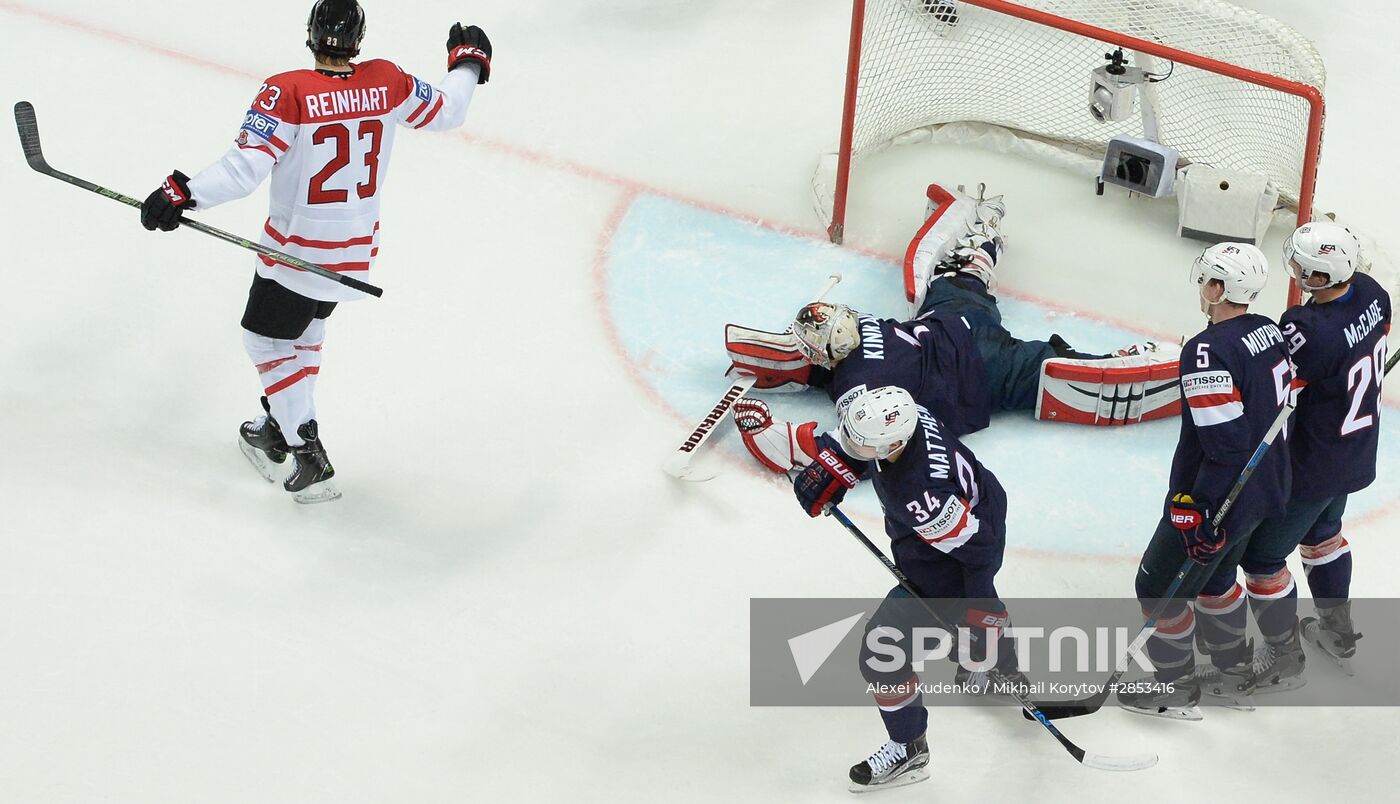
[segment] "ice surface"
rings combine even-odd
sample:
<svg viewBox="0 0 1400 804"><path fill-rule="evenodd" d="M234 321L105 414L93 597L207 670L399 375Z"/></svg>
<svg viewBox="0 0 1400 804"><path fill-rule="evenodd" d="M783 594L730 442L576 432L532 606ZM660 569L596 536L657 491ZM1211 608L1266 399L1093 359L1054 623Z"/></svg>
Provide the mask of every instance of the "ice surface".
<svg viewBox="0 0 1400 804"><path fill-rule="evenodd" d="M446 28L460 17L491 32L497 60L461 134L402 136L386 191L381 300L342 305L330 322L318 407L344 500L302 508L254 474L232 444L238 422L257 412L256 385L236 332L252 258L196 234L147 235L132 211L29 172L9 126L0 126L1 218L11 252L0 307L0 409L6 425L0 501L0 799L21 802L328 802L846 800L843 770L885 739L873 710L749 708L746 614L751 596L879 596L889 580L833 522L806 520L782 487L749 467L727 428L702 460L722 462L724 474L703 486L673 483L657 467L723 387L722 322L778 327L833 269L847 277L833 297L892 315L902 310L895 259L918 222L927 182L986 183L1008 197L1005 315L1017 328L1098 348L1200 326L1183 276L1194 246L1171 237L1172 205L1095 196L1083 179L1026 160L967 149L894 149L860 166L846 250L823 245L808 202L811 168L836 137L848 10L846 2L481 1L468 7L435 1L368 7L367 53L438 78ZM194 172L222 152L264 76L304 64L302 5L259 0L223 5L126 2L118 13L74 0L0 0L5 103L34 101L54 165L138 196L175 167ZM1386 800L1400 717L1392 710L1211 711L1203 724L1156 723L1111 710L1063 726L1090 751L1161 753L1157 769L1127 776L1085 771L1014 710L940 710L930 718L936 777L889 800L991 801L1180 800L1186 787L1213 798ZM1130 594L1134 561L1153 523L1173 433L1170 425L1093 432L1004 416L971 443L1010 490L1010 549L998 585L1005 596ZM1400 121L1398 90L1385 80L1400 13L1387 3L1249 2L1314 37L1329 67L1327 137L1318 198L1393 249L1395 166L1376 153ZM1356 554L1356 595L1393 595L1397 431L1390 422L1382 481L1358 499L1347 532ZM209 223L252 234L266 214L265 193L207 214ZM778 401L783 414L830 416L810 395ZM874 526L873 504L856 502L852 514ZM1275 275L1267 305L1281 305L1283 282Z"/></svg>

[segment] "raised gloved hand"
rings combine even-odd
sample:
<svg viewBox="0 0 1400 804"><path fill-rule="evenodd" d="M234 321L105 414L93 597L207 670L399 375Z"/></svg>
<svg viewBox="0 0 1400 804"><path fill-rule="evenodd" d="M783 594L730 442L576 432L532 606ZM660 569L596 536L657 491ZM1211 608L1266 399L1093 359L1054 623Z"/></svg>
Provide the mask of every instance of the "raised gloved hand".
<svg viewBox="0 0 1400 804"><path fill-rule="evenodd" d="M464 64L475 63L479 65L479 77L478 84L484 84L489 80L492 45L485 32L475 25L463 27L460 23L455 23L450 31L447 46L449 53L449 71Z"/></svg>
<svg viewBox="0 0 1400 804"><path fill-rule="evenodd" d="M150 231L156 230L171 231L178 227L183 210L196 208L188 184L188 177L179 170L174 170L159 188L150 194L141 206L140 217L143 227Z"/></svg>
<svg viewBox="0 0 1400 804"><path fill-rule="evenodd" d="M1214 556L1226 544L1226 535L1224 530L1217 531L1212 524L1210 506L1198 503L1188 494L1178 493L1173 496L1168 508L1168 518L1171 523L1181 534L1187 555L1197 564L1208 565Z"/></svg>
<svg viewBox="0 0 1400 804"><path fill-rule="evenodd" d="M799 502L809 516L816 517L822 514L827 505L839 504L847 491L859 482L859 477L836 452L828 447L823 447L812 461L794 480L794 491Z"/></svg>

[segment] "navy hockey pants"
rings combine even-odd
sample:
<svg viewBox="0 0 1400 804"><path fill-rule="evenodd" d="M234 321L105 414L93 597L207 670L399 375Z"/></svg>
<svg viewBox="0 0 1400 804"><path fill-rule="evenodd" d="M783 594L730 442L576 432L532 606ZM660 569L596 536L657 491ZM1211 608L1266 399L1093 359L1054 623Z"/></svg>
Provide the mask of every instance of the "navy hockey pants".
<svg viewBox="0 0 1400 804"><path fill-rule="evenodd" d="M893 553L897 565L939 614L937 621L899 585L892 589L867 623L859 656L861 675L870 683L890 739L906 744L925 732L928 714L918 687L920 681L913 667L916 628L954 627L968 623L974 611L1005 619L1005 607L995 591L994 578L1001 565L1005 544L1003 524L985 521L983 531L947 555L910 537L895 543ZM984 633L975 630L973 644L967 648L969 658L979 662L989 657ZM871 631L886 630L879 642L896 650L901 662L871 649ZM997 665L1016 661L1010 638L997 640ZM954 647L949 658L956 661L958 648ZM932 639L923 646L932 649Z"/></svg>
<svg viewBox="0 0 1400 804"><path fill-rule="evenodd" d="M940 278L930 283L920 314L936 308L939 312L961 315L971 328L974 340L985 364L993 408L1003 410L1034 410L1038 395L1039 377L1043 361L1056 356L1053 347L1046 341L1023 341L1013 337L1003 324L995 297L988 293L980 280L972 277L955 276Z"/></svg>

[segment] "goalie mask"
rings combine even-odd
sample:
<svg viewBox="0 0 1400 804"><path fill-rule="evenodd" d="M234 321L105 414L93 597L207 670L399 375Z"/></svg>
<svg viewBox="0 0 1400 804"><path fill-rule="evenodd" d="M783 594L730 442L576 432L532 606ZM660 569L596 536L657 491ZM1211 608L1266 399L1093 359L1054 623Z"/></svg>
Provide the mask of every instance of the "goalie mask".
<svg viewBox="0 0 1400 804"><path fill-rule="evenodd" d="M1306 224L1300 227L1289 237L1284 246L1284 260L1303 291L1312 292L1337 286L1350 281L1358 267L1361 248L1359 240L1347 227L1334 222L1324 221ZM1327 275L1327 283L1319 285L1309 284L1315 273Z"/></svg>
<svg viewBox="0 0 1400 804"><path fill-rule="evenodd" d="M813 302L800 310L791 329L796 338L798 349L810 363L829 370L851 353L859 345L860 339L855 311L844 305L821 302Z"/></svg>
<svg viewBox="0 0 1400 804"><path fill-rule="evenodd" d="M895 385L861 392L844 410L837 428L843 450L854 457L866 460L885 460L898 448L908 443L918 424L917 406L908 392Z"/></svg>
<svg viewBox="0 0 1400 804"><path fill-rule="evenodd" d="M1195 261L1191 270L1191 282L1199 287L1203 300L1206 286L1210 280L1218 280L1224 285L1224 293L1221 299L1213 302L1206 298L1208 305L1224 301L1240 305L1249 305L1255 301L1264 287L1268 277L1268 262L1262 251L1256 246L1248 244L1223 242L1207 248Z"/></svg>

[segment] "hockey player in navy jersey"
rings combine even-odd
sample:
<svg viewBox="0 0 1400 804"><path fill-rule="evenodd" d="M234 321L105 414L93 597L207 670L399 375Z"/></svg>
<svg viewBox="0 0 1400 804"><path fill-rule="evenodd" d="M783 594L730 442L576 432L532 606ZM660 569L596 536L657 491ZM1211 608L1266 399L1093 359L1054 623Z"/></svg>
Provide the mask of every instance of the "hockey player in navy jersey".
<svg viewBox="0 0 1400 804"><path fill-rule="evenodd" d="M1255 654L1253 692L1281 691L1302 686L1305 661L1302 641L1313 642L1348 673L1358 637L1350 613L1349 587L1352 562L1349 546L1341 531L1348 495L1368 487L1376 476L1381 387L1392 310L1388 293L1372 277L1359 271L1361 243L1345 226L1329 221L1300 226L1285 244L1284 257L1297 284L1310 297L1307 303L1284 312L1280 325L1296 370L1297 406L1289 442L1295 483L1284 514L1266 519L1252 537L1261 553L1242 562L1250 604L1265 643ZM1297 622L1297 586L1284 561L1298 545L1319 617Z"/></svg>
<svg viewBox="0 0 1400 804"><path fill-rule="evenodd" d="M995 295L995 268L1005 246L999 227L1006 210L1000 196L977 199L930 185L928 218L910 245L905 267L906 293L916 313L912 320L881 319L836 303L817 302L804 306L787 333L771 333L730 325L725 332L734 372L756 375L756 390L791 391L820 386L841 409L859 390L894 384L908 391L958 437L986 428L995 410L1034 410L1040 419L1097 424L1124 424L1176 415L1179 411L1174 348L1159 351L1155 345L1133 345L1108 356L1076 352L1058 335L1046 341L1016 339L1004 326Z"/></svg>
<svg viewBox="0 0 1400 804"><path fill-rule="evenodd" d="M1199 719L1200 681L1194 671L1196 611L1201 613L1199 628L1212 664L1231 687L1247 686L1252 662L1246 645L1232 639L1231 620L1244 604L1235 578L1237 565L1254 559L1252 536L1262 520L1282 512L1289 493L1290 471L1287 440L1277 438L1217 530L1212 518L1287 401L1293 374L1283 336L1276 323L1248 310L1268 280L1267 259L1256 246L1222 242L1204 251L1191 270L1209 326L1183 346L1181 390L1189 415L1183 415L1162 516L1137 570L1136 591L1145 613L1153 610L1188 557L1200 566L1219 561L1209 578L1201 566L1187 575L1146 645L1157 683L1132 687L1119 693L1120 704L1132 711L1181 719ZM1188 603L1199 595L1196 610Z"/></svg>
<svg viewBox="0 0 1400 804"><path fill-rule="evenodd" d="M892 386L859 391L841 411L835 431L817 435L815 421L800 425L774 421L764 401L747 398L735 403L735 420L747 448L767 469L793 476L795 492L804 510L815 518L863 478L870 479L883 508L894 562L920 592L943 611L947 624L966 624L970 639L966 657L986 669L992 684L1024 684L1010 639L1003 635L1008 616L993 582L1002 562L1005 540L1006 495L996 477L927 409L917 404L906 390ZM907 661L894 670L875 669L868 638L864 640L860 658L863 677L871 684L890 739L881 748L849 771L853 791L908 784L928 778L927 712L918 687L918 678ZM903 637L889 639L910 656L910 628L930 625L928 614L897 585L869 621L866 633L886 626ZM960 663L956 679L965 684L973 678L973 671Z"/></svg>

